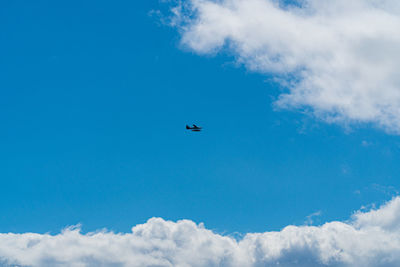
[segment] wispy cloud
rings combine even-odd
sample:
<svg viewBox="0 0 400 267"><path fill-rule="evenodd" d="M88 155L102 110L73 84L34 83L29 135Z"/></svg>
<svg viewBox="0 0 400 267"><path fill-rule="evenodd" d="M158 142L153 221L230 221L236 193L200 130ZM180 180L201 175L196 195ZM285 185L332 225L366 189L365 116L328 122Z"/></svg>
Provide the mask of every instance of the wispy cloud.
<svg viewBox="0 0 400 267"><path fill-rule="evenodd" d="M116 233L104 231L85 234L80 233L80 228L68 228L56 235L28 233L22 234L0 234L0 259L7 264L31 266L242 266L363 266L400 266L400 200L398 196L378 209L365 212L357 211L348 222L333 221L319 226L288 226L278 232L248 233L239 239L217 234L207 229L201 224L197 224L189 220L182 220L177 222L167 221L160 218L153 218L143 224L133 227L131 233Z"/></svg>
<svg viewBox="0 0 400 267"><path fill-rule="evenodd" d="M254 71L276 74L277 79L287 90L280 95L275 105L282 108L296 108L309 111L318 117L330 122L336 122L345 125L352 123L372 123L390 132L400 133L400 77L398 73L400 66L400 2L396 0L337 0L333 1L309 0L297 1L299 5L285 6L278 0L185 0L173 9L173 25L179 28L182 35L182 44L200 54L214 54L222 49L234 55L238 61Z"/></svg>
<svg viewBox="0 0 400 267"><path fill-rule="evenodd" d="M307 216L306 217L305 224L308 225L313 225L316 217L317 219L320 215L321 217L322 212L320 211L316 211L318 212L315 212Z"/></svg>

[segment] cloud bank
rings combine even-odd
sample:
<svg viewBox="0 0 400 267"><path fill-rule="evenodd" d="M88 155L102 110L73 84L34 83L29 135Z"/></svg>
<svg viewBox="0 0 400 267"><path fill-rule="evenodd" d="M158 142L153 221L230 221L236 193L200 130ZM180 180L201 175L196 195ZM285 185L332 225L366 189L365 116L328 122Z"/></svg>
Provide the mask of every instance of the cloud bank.
<svg viewBox="0 0 400 267"><path fill-rule="evenodd" d="M197 224L189 220L182 220L177 222L167 221L160 218L152 218L145 223L132 228L132 233L116 233L104 231L85 234L80 233L80 228L69 228L56 235L28 233L22 234L0 234L0 258L5 266L150 266L233 266L237 267L264 266L352 266L366 267L371 266L400 266L400 197L396 197L378 209L365 212L357 211L348 222L333 221L320 226L288 226L279 232L249 233L239 240L226 236L217 234L207 229L201 224Z"/></svg>
<svg viewBox="0 0 400 267"><path fill-rule="evenodd" d="M277 107L306 110L327 121L344 124L355 123L366 123L375 125L389 132L400 134L400 0L298 0L296 5L285 5L282 0L182 0L180 5L173 9L174 14L173 25L181 31L183 44L199 54L214 54L222 49L234 55L237 61L251 70L275 75L285 89L276 102Z"/></svg>

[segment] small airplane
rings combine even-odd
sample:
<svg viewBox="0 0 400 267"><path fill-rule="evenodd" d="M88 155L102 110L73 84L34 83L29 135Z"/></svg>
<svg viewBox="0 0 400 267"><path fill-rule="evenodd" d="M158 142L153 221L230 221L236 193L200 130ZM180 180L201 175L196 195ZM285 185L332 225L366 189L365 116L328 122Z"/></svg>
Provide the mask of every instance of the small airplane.
<svg viewBox="0 0 400 267"><path fill-rule="evenodd" d="M201 131L202 127L199 127L194 124L193 123L193 127L191 127L187 125L186 124L186 129L189 130L198 132Z"/></svg>

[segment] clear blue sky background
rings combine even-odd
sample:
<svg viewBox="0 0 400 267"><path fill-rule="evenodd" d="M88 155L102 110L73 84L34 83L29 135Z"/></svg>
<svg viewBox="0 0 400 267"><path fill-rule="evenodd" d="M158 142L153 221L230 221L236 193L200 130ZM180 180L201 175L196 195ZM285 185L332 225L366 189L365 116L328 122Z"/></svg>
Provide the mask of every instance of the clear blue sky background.
<svg viewBox="0 0 400 267"><path fill-rule="evenodd" d="M138 1L7 1L0 2L0 232L57 232L65 226L82 223L84 232L105 227L117 231L129 231L132 226L155 216L173 220L191 219L219 232L240 232L277 230L289 224L303 224L307 216L320 210L322 214L315 223L345 219L363 205L389 200L394 191L391 187L399 188L400 139L367 127L347 129L322 123L299 113L273 110L272 103L280 89L265 76L251 73L233 64L234 59L226 55L200 57L180 48L177 30L160 25L157 17L148 16L151 10L160 9L166 11L167 5L154 0ZM186 132L185 124L197 123L205 128L201 133Z"/></svg>

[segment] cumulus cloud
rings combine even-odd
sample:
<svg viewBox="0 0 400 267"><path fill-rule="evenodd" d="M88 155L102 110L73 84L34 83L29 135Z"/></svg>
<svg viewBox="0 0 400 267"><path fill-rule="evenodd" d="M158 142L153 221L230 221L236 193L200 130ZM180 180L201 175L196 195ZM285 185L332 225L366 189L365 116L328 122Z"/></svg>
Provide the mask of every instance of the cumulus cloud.
<svg viewBox="0 0 400 267"><path fill-rule="evenodd" d="M279 232L249 233L239 240L210 231L202 225L189 220L182 220L177 222L167 221L160 218L152 218L143 224L133 227L131 233L116 233L104 231L82 234L79 228L68 228L56 235L28 233L22 234L0 234L0 260L7 266L152 266L241 266L353 266L400 266L400 197L396 197L378 209L365 212L357 211L348 222L333 221L319 226L288 226Z"/></svg>
<svg viewBox="0 0 400 267"><path fill-rule="evenodd" d="M174 9L174 26L179 28L182 35L182 43L199 54L214 54L222 49L234 55L238 62L243 64L251 70L275 75L285 89L276 102L277 107L308 110L318 117L328 121L347 124L352 123L363 123L374 124L390 132L400 133L400 0L298 0L296 4L288 5L281 0L182 0L180 5Z"/></svg>

